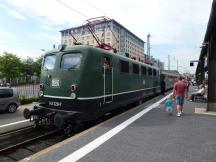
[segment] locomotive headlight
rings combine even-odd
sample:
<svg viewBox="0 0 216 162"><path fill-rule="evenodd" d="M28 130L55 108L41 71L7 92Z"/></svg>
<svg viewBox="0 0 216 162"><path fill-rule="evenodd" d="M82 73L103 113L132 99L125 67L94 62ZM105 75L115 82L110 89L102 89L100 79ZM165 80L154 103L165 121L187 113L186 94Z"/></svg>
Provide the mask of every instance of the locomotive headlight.
<svg viewBox="0 0 216 162"><path fill-rule="evenodd" d="M75 93L71 93L71 98L74 99L76 98L76 94Z"/></svg>
<svg viewBox="0 0 216 162"><path fill-rule="evenodd" d="M39 91L39 95L40 97L43 96L43 91Z"/></svg>

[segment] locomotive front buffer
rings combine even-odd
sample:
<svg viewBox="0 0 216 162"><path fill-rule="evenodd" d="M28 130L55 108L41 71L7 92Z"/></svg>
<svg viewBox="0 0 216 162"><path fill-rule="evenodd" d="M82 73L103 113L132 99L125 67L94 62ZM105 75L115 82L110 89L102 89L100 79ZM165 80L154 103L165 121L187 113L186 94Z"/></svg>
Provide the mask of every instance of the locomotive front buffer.
<svg viewBox="0 0 216 162"><path fill-rule="evenodd" d="M50 109L39 105L35 105L32 110L25 108L23 114L25 118L30 120L30 122L34 122L35 127L44 126L48 126L48 127L53 125L54 126L58 129L63 129L65 133L65 134L70 135L72 131L76 129L79 122L76 120L80 114L80 112L70 111L72 112L62 112Z"/></svg>

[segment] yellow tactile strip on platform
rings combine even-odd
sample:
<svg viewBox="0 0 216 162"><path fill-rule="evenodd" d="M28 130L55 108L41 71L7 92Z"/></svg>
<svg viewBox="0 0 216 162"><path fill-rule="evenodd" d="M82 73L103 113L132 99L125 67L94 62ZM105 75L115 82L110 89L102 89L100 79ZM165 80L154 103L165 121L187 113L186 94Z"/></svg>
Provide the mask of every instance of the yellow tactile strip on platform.
<svg viewBox="0 0 216 162"><path fill-rule="evenodd" d="M216 112L210 111L206 111L206 108L195 108L195 113L200 114L211 115L215 115L216 117Z"/></svg>

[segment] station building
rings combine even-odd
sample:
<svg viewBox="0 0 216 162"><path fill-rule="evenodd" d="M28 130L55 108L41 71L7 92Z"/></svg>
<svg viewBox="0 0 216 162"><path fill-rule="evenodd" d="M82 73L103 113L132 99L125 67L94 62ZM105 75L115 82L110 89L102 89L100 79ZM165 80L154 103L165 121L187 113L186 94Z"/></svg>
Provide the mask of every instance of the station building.
<svg viewBox="0 0 216 162"><path fill-rule="evenodd" d="M215 29L216 23L216 0L213 0L212 5L211 11L208 23L206 32L202 44L202 48L200 54L196 71L196 79L199 85L200 84L204 82L208 84L208 88L207 101L208 99L207 107L207 111L216 111L216 81L215 83L216 77L216 45L216 27Z"/></svg>
<svg viewBox="0 0 216 162"><path fill-rule="evenodd" d="M112 19L111 19L104 22L98 23L94 25L93 29L98 38L104 43L108 44L112 46L119 52L124 52L128 53L133 56L131 57L139 58L137 57L144 58L145 58L144 51L144 46L145 42L116 21ZM70 46L74 44L74 40L71 34L76 38L78 42L89 45L93 46L97 46L97 43L95 39L94 39L87 26L83 25L84 26L80 26L67 29L61 30L61 44L65 44Z"/></svg>

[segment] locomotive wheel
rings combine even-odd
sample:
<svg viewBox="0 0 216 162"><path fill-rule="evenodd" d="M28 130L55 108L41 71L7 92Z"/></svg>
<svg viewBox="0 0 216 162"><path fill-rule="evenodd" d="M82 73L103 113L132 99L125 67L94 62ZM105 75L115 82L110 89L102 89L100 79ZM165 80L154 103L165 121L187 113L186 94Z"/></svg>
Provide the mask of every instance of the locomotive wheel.
<svg viewBox="0 0 216 162"><path fill-rule="evenodd" d="M60 129L64 127L65 123L63 116L63 115L57 113L56 115L55 113L54 120L54 125L58 128Z"/></svg>
<svg viewBox="0 0 216 162"><path fill-rule="evenodd" d="M141 100L140 100L138 101L138 105L140 105L144 102Z"/></svg>
<svg viewBox="0 0 216 162"><path fill-rule="evenodd" d="M68 136L71 136L73 130L73 126L70 124L68 124L66 128L64 130L64 134Z"/></svg>

